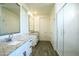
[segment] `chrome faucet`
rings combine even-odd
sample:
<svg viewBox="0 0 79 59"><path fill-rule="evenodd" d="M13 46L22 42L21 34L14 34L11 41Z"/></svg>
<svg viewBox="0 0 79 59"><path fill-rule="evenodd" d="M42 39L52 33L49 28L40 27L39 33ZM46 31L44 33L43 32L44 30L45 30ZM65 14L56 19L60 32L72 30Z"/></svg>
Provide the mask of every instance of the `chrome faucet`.
<svg viewBox="0 0 79 59"><path fill-rule="evenodd" d="M13 35L14 34L9 34L9 36L6 40L6 42L8 42L12 41Z"/></svg>

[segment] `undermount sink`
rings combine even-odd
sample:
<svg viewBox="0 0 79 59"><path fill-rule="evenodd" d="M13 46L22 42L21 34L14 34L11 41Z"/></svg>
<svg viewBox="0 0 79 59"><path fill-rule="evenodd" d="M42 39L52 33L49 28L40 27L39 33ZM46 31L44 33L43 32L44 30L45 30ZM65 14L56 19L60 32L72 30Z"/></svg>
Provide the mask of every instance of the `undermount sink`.
<svg viewBox="0 0 79 59"><path fill-rule="evenodd" d="M7 45L16 45L20 43L22 41L14 41L7 43Z"/></svg>
<svg viewBox="0 0 79 59"><path fill-rule="evenodd" d="M2 42L1 40L0 44L11 45L16 45L22 42L24 40L18 40L18 38L14 38L16 37L12 38L5 38ZM19 39L20 39L20 38L19 37Z"/></svg>

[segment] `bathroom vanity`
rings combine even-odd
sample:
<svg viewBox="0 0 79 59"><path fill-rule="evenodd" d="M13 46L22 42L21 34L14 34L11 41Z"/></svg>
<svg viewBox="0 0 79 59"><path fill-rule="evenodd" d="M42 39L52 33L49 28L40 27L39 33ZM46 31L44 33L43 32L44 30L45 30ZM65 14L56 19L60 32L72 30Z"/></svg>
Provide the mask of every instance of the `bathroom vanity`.
<svg viewBox="0 0 79 59"><path fill-rule="evenodd" d="M30 56L32 52L32 38L30 38L29 34L25 34L29 32L28 29L28 24L27 26L28 22L28 21L27 17L28 19L27 15L28 16L26 11L23 6L21 6L17 3L7 4L9 3L3 3L5 4L0 4L0 56ZM8 35L12 35L14 36L9 36L8 38ZM21 17L20 15L21 13Z"/></svg>
<svg viewBox="0 0 79 59"><path fill-rule="evenodd" d="M15 39L17 39L17 41L15 41L17 43L14 43L14 41L13 42L5 43L0 43L0 47L3 47L1 48L0 49L0 57L1 55L4 56L28 56L32 55L32 39L28 36L30 35L25 35L27 36L23 36ZM13 43L13 44L12 45L12 43Z"/></svg>

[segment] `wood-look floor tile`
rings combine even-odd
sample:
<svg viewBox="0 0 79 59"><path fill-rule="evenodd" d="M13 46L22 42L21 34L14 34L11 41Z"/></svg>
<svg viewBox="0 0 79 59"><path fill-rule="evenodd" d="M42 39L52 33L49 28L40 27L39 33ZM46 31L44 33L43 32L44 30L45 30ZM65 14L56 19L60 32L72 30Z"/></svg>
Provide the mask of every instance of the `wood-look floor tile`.
<svg viewBox="0 0 79 59"><path fill-rule="evenodd" d="M54 50L50 42L48 41L39 41L36 47L32 47L32 56L58 56L57 52Z"/></svg>

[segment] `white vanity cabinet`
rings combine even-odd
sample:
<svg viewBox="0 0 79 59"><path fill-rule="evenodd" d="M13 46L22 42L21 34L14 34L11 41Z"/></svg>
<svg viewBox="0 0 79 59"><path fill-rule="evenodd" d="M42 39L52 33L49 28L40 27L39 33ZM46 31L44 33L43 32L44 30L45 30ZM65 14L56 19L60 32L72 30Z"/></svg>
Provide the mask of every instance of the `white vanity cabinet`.
<svg viewBox="0 0 79 59"><path fill-rule="evenodd" d="M10 52L9 56L30 56L32 52L32 39L30 39L22 45L11 53Z"/></svg>
<svg viewBox="0 0 79 59"><path fill-rule="evenodd" d="M32 45L34 48L37 44L39 40L39 36L38 38L39 34L38 32L35 32L30 34L30 39L32 39Z"/></svg>

